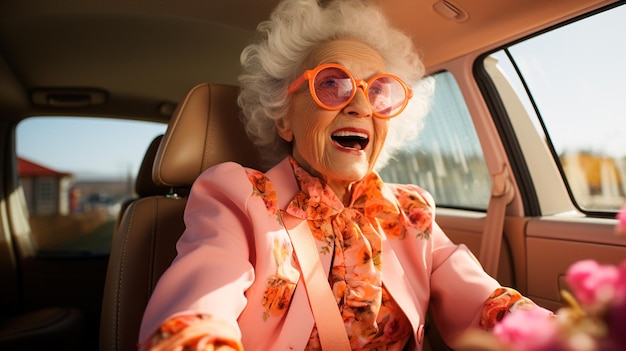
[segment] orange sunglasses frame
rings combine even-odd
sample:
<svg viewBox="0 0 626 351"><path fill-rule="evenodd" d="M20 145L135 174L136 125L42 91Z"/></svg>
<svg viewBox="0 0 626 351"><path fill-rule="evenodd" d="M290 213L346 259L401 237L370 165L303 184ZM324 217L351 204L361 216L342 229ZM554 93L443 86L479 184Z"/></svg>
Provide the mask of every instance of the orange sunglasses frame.
<svg viewBox="0 0 626 351"><path fill-rule="evenodd" d="M351 102L356 94L357 88L361 88L366 96L370 84L375 80L382 77L387 77L392 78L399 82L405 92L406 97L400 109L392 115L387 116L380 114L374 110L368 97L368 103L372 109L373 115L379 118L388 119L395 117L401 113L404 109L413 95L412 91L402 79L394 75L388 74L378 74L372 77L368 81L362 80L356 80L346 68L338 64L329 63L320 65L313 69L307 70L299 77L288 86L288 94L294 93L301 84L308 80L309 91L315 102L321 107L329 111L341 110ZM336 68L342 70L350 78L352 85L352 91L351 95L346 101L346 102L338 106L332 107L325 104L318 98L315 92L314 79L320 71L327 68Z"/></svg>

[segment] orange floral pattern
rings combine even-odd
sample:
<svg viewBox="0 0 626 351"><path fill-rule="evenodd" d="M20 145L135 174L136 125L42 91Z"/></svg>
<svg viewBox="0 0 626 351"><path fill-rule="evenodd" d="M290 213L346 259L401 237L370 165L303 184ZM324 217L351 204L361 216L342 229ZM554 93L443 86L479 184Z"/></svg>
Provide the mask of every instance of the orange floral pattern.
<svg viewBox="0 0 626 351"><path fill-rule="evenodd" d="M203 351L217 349L223 346L231 350L243 351L243 347L237 337L237 331L231 324L224 321L205 314L190 314L177 316L166 321L146 344L146 348L153 351L174 350Z"/></svg>
<svg viewBox="0 0 626 351"><path fill-rule="evenodd" d="M479 327L490 332L496 324L503 319L506 314L512 312L517 309L530 309L537 306L529 299L523 296L515 290L510 288L502 287L495 290L486 301L483 307Z"/></svg>
<svg viewBox="0 0 626 351"><path fill-rule="evenodd" d="M421 234L424 230L412 223L408 215L400 215L401 208L419 208L428 213L428 204L396 203L384 195L385 185L375 172L353 185L352 198L348 206L344 206L331 189L303 169L292 159L293 170L301 190L293 199L286 210L290 214L307 220L315 239L326 244L327 249L321 252L334 255L329 282L337 300L348 334L352 349L393 350L401 350L409 339L411 332L410 323L382 285L382 246L383 234L395 238L402 237L393 233L382 233L383 223L397 223L397 228L408 226ZM320 350L319 338L314 327L306 351ZM423 197L415 195L414 199L418 201ZM421 235L425 239L429 239L428 235Z"/></svg>
<svg viewBox="0 0 626 351"><path fill-rule="evenodd" d="M292 252L290 244L275 238L273 245L273 253L277 268L276 274L267 278L266 283L266 289L264 293L262 304L266 310L264 320L270 317L281 317L286 311L296 286L296 282L299 277L298 271L290 264Z"/></svg>
<svg viewBox="0 0 626 351"><path fill-rule="evenodd" d="M278 211L277 196L273 186L265 174L259 171L250 169L246 169L246 173L249 179L253 186L253 196L260 196L263 200L269 213L272 215L278 216Z"/></svg>
<svg viewBox="0 0 626 351"><path fill-rule="evenodd" d="M200 320L206 317L197 313L196 315L186 315L171 319L162 324L160 328L161 333L156 335L152 340L153 340L152 344L155 345L159 342L163 334L168 335L177 333L184 329L190 325L195 323Z"/></svg>
<svg viewBox="0 0 626 351"><path fill-rule="evenodd" d="M344 320L352 348L356 350L402 350L411 335L411 324L382 284L382 242L383 234L388 238L398 240L405 239L409 234L424 240L430 240L434 218L433 205L429 195L419 187L410 185L386 184L373 172L352 186L352 198L346 208L330 189L317 178L312 176L291 159L293 170L301 190L295 196L285 210L295 216L307 220L315 239L326 244L321 254L333 254L333 264L329 280ZM273 243L273 253L277 269L275 274L266 278L266 290L261 304L265 307L264 319L283 316L291 301L299 274L292 264L293 249L288 241L275 239ZM525 309L533 307L534 303L514 290L502 287L494 291L484 304L479 324L482 329L491 330L507 313L519 308ZM259 171L247 170L247 175L253 187L253 195L262 198L269 215L281 223L276 193L269 179ZM165 322L150 341L153 346L207 317L196 315L176 317ZM317 329L313 328L306 351L321 350Z"/></svg>
<svg viewBox="0 0 626 351"><path fill-rule="evenodd" d="M293 295L299 275L298 271L291 265L292 248L289 242L279 240L276 237L273 242L273 253L277 269L275 274L266 279L266 289L263 296L262 306L266 309L262 319L266 320L270 317L280 317L285 313ZM247 169L247 176L253 186L253 196L257 196L261 197L265 204L268 213L279 221L281 220L278 211L277 196L273 186L264 173L255 170Z"/></svg>

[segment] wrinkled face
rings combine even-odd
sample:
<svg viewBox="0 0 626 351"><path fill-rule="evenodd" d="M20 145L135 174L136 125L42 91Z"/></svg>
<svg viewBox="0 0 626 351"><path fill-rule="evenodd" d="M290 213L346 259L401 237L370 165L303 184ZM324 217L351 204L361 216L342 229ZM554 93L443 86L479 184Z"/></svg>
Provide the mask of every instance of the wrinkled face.
<svg viewBox="0 0 626 351"><path fill-rule="evenodd" d="M310 173L322 178L337 192L341 186L347 191L351 183L360 180L372 170L384 143L387 133L389 120L375 118L363 90L359 88L353 100L341 110L329 111L318 106L310 94L307 81L298 88L291 96L292 100L286 118L277 122L278 133L284 140L293 142L292 156ZM386 73L384 61L374 49L359 41L348 39L342 39L321 44L315 48L305 62L303 70L312 69L323 63L334 63L342 65L349 70L355 79L367 80L376 74Z"/></svg>

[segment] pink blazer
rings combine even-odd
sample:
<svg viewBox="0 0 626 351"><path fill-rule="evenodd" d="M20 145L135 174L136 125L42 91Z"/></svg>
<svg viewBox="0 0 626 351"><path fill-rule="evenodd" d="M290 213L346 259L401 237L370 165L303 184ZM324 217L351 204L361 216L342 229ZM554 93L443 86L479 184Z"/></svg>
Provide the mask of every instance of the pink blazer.
<svg viewBox="0 0 626 351"><path fill-rule="evenodd" d="M238 327L244 348L248 350L304 350L315 322L302 284L297 284L289 309L283 316L267 316L261 303L265 289L266 279L276 273L277 267L272 251L275 241L290 243L288 234L275 219L269 217L264 202L258 197L253 197L251 184L243 167L234 163L224 163L208 169L194 183L185 212L186 230L177 244L178 256L160 279L144 314L139 339L143 344L164 321L178 314L204 313L221 318ZM453 244L435 222L431 236L428 240L408 236L402 240L383 239L383 283L411 322L415 341L414 350L421 350L422 346L426 311L430 305L436 323L445 340L451 345L456 337L470 326L477 326L483 304L499 284L484 272L476 259L465 246ZM277 191L279 208L285 208L299 190L289 160L286 159L266 173ZM319 255L326 272L330 271L331 255Z"/></svg>

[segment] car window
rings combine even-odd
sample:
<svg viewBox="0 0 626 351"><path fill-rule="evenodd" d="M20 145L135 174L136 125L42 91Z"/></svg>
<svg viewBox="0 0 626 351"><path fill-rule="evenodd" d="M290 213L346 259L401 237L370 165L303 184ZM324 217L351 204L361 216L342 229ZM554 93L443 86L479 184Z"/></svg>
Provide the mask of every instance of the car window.
<svg viewBox="0 0 626 351"><path fill-rule="evenodd" d="M109 251L114 228L123 202L134 197L134 181L145 152L153 139L165 131L167 124L116 119L90 118L34 117L22 121L17 128L18 173L28 208L33 241L39 252L54 253L67 252L96 253Z"/></svg>
<svg viewBox="0 0 626 351"><path fill-rule="evenodd" d="M619 6L512 45L491 55L487 60L494 60L510 81L526 109L528 114L536 118L535 123L538 131L542 133L560 167L573 203L584 212L615 212L626 202L626 100L623 95L626 90L626 46L621 44L626 27L626 6Z"/></svg>
<svg viewBox="0 0 626 351"><path fill-rule="evenodd" d="M487 208L490 196L491 182L481 147L470 114L454 76L450 72L444 71L434 75L435 83L435 92L432 106L425 120L423 129L416 140L403 147L380 173L384 181L418 185L429 191L433 195L438 206L444 207L483 210Z"/></svg>

